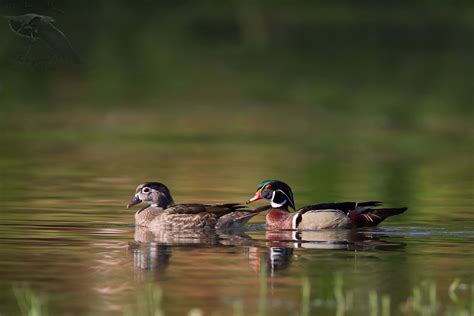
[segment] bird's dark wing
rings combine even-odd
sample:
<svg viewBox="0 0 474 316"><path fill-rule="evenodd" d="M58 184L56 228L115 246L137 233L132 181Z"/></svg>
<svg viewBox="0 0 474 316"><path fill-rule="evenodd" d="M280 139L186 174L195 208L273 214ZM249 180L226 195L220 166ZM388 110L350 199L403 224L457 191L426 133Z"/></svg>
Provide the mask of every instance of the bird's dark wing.
<svg viewBox="0 0 474 316"><path fill-rule="evenodd" d="M374 207L378 206L383 203L379 201L370 201L366 202L359 202L361 203L353 202L346 202L326 203L316 204L307 206L300 208L297 212L303 215L305 212L319 210L329 210L327 209L337 210L341 211L347 214L355 212L355 214L359 214L364 212Z"/></svg>
<svg viewBox="0 0 474 316"><path fill-rule="evenodd" d="M31 23L37 30L40 38L44 40L47 44L63 58L68 61L78 64L81 63L80 58L76 52L72 47L70 43L62 31L57 28L51 23L45 20L41 19L34 19Z"/></svg>
<svg viewBox="0 0 474 316"><path fill-rule="evenodd" d="M24 37L31 39L38 39L38 34L37 29L30 24L34 20L42 18L39 16L30 16L24 15L22 16L4 16L8 21L11 30L19 36Z"/></svg>

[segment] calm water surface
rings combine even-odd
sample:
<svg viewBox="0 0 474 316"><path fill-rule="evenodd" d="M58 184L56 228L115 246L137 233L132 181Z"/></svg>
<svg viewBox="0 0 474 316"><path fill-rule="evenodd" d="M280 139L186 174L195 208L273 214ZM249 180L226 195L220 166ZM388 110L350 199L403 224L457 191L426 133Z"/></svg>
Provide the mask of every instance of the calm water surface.
<svg viewBox="0 0 474 316"><path fill-rule="evenodd" d="M351 313L365 315L369 308L368 292L390 295L392 313L400 313L413 288L428 279L436 282L438 300L445 305L450 302L447 290L453 280L458 277L466 289L461 289L459 295L467 295L474 278L474 234L472 140L465 133L466 121L440 127L436 118L427 118L415 127L393 127L376 117L369 122L352 122L353 129L334 129L334 125L349 126L346 122L330 117L313 121L304 119L315 114L308 111L272 111L270 119L264 110L244 109L229 118L220 112L176 114L171 110L155 114L160 120L133 113L41 113L13 117L3 123L0 164L2 174L0 238L0 315L16 315L20 312L12 288L25 286L46 297L49 311L59 315L115 315L127 312L139 314L148 284L154 284L163 290L162 308L166 314L184 315L192 308L201 308L206 315L229 315L240 301L246 314L255 314L259 309L262 273L266 270L268 312L274 315L293 315L301 311L301 280L308 278L311 286L311 311L331 315L335 313L334 284L337 275L342 275L344 291L353 291L356 303ZM266 233L263 216L253 219L246 231L234 234L152 232L133 227L133 211L124 208L138 183L151 180L163 182L169 186L176 202L243 202L254 193L257 184L265 178L279 178L293 185L297 206L323 201L381 199L391 206L409 206L404 216L389 219L378 228L358 231L331 231ZM286 122L290 114L296 123Z"/></svg>

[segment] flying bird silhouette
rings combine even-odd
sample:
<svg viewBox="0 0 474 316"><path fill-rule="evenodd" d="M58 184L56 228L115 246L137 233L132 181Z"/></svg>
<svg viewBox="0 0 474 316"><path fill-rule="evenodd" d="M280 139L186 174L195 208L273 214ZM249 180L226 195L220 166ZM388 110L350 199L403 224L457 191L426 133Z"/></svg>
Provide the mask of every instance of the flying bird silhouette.
<svg viewBox="0 0 474 316"><path fill-rule="evenodd" d="M51 49L52 49L64 59L77 64L81 62L80 58L67 39L63 32L53 25L55 21L52 17L40 15L32 13L16 16L3 16L9 21L9 25L12 31L18 35L34 41L41 39L45 41Z"/></svg>

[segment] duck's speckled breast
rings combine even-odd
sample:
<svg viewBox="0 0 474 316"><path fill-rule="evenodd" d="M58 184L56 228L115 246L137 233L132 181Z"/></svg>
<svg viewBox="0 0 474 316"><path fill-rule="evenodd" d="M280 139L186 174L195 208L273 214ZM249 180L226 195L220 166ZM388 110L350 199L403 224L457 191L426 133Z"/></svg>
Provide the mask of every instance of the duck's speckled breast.
<svg viewBox="0 0 474 316"><path fill-rule="evenodd" d="M151 206L141 210L137 211L135 214L135 225L149 227L153 220L154 221L159 215L163 214L163 209L161 208Z"/></svg>

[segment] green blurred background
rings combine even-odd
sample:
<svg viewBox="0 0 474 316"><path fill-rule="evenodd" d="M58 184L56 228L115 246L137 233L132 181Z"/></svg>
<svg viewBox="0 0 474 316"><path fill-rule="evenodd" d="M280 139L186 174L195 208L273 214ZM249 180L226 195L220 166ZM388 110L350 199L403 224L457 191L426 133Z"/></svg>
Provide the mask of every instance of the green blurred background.
<svg viewBox="0 0 474 316"><path fill-rule="evenodd" d="M417 124L425 115L472 115L474 13L472 1L233 1L62 1L18 1L2 0L0 10L5 16L33 12L54 17L58 28L64 32L85 63L75 68L63 62L41 39L30 46L29 41L11 32L5 19L0 30L0 59L1 87L0 100L3 108L15 111L34 109L48 110L80 107L97 108L164 108L178 105L183 107L200 106L226 107L231 111L239 106L250 105L266 108L278 105L311 107L314 111L335 112L342 116L380 114L394 124Z"/></svg>
<svg viewBox="0 0 474 316"><path fill-rule="evenodd" d="M218 198L240 198L264 178L282 178L295 185L297 190L307 190L307 200L355 199L379 197L416 205L421 190L432 198L447 192L470 197L463 205L471 206L472 171L474 48L474 6L471 1L184 1L17 1L3 0L0 7L4 16L33 12L53 17L83 61L80 65L69 64L41 40L32 42L11 32L6 19L0 29L0 87L3 171L10 187L34 176L51 185L50 176L57 182L62 178L44 165L63 169L64 183L71 181L71 174L81 174L86 182L93 183L92 176L108 176L125 187L148 178L160 180L178 188L195 178L200 188L188 197L206 199L200 189L234 186L240 195L222 194ZM429 198L431 205L439 201Z"/></svg>

